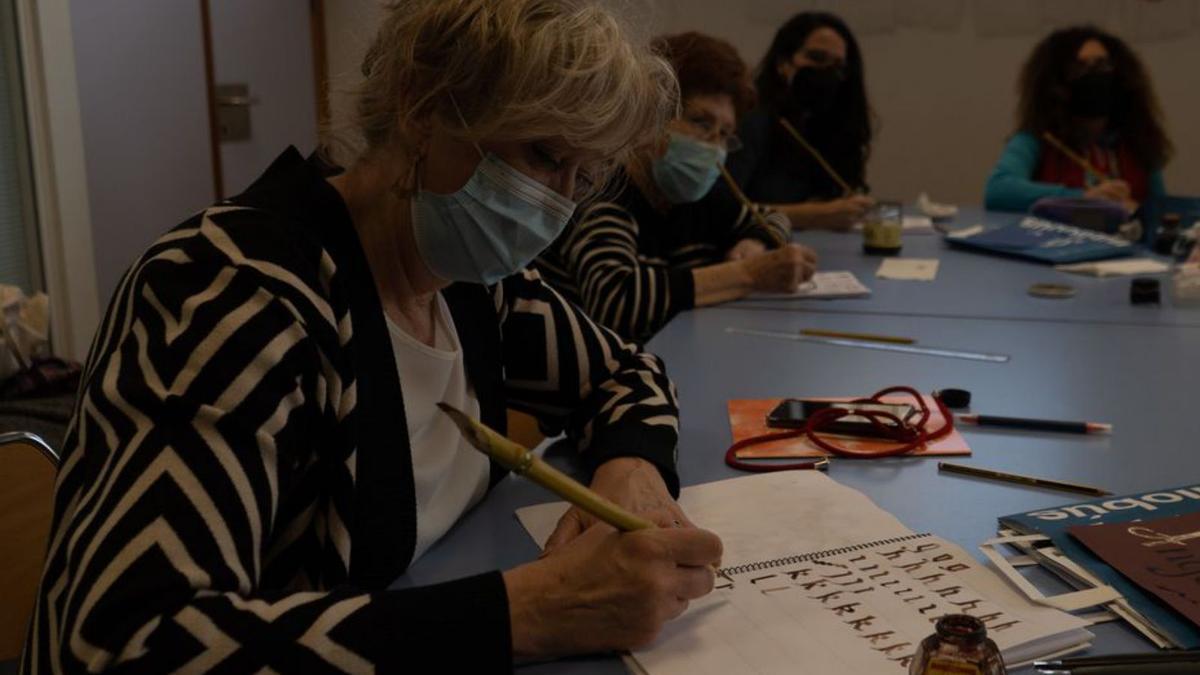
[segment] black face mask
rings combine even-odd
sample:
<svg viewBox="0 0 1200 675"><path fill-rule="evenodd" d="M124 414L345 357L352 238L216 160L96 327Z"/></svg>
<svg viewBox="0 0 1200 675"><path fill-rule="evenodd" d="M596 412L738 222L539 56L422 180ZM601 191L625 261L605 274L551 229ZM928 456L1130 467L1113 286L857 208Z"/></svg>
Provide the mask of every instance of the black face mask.
<svg viewBox="0 0 1200 675"><path fill-rule="evenodd" d="M1077 116L1087 118L1095 118L1107 116L1113 107L1116 93L1116 86L1114 73L1106 71L1098 71L1092 70L1068 82L1069 92L1068 107L1071 113Z"/></svg>
<svg viewBox="0 0 1200 675"><path fill-rule="evenodd" d="M831 67L805 67L796 71L790 86L790 100L796 111L817 115L828 112L832 107L844 79L842 70Z"/></svg>

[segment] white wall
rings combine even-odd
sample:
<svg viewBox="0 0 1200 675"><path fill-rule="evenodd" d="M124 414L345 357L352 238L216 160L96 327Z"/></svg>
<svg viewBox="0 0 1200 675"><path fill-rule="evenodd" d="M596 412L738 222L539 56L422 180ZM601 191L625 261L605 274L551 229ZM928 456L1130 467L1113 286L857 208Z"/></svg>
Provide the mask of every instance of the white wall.
<svg viewBox="0 0 1200 675"><path fill-rule="evenodd" d="M224 196L236 195L246 189L288 145L294 145L305 155L315 147L317 140L316 86L311 46L310 3L293 0L210 0L214 77L217 85L237 83L248 84L250 97L255 101L250 107L251 135L246 140L222 142L220 146Z"/></svg>
<svg viewBox="0 0 1200 675"><path fill-rule="evenodd" d="M150 0L71 0L70 6L92 221L97 290L105 306L122 274L143 249L163 233L212 201L214 196L199 2Z"/></svg>
<svg viewBox="0 0 1200 675"><path fill-rule="evenodd" d="M812 7L840 12L858 34L866 61L869 92L881 124L868 176L877 195L907 199L926 189L937 199L976 204L982 201L982 185L1012 127L1016 73L1036 41L1052 27L1089 20L1109 27L1130 40L1147 63L1167 114L1169 129L1179 153L1165 173L1170 193L1200 194L1200 128L1191 122L1200 118L1200 88L1196 70L1200 63L1200 0L859 0L608 0L637 16L637 23L653 33L699 30L731 40L753 66L757 63L778 26L793 13ZM343 0L327 4L330 73L340 75L343 89L354 81L359 60L378 18L378 0ZM346 97L335 97L335 114L346 111Z"/></svg>

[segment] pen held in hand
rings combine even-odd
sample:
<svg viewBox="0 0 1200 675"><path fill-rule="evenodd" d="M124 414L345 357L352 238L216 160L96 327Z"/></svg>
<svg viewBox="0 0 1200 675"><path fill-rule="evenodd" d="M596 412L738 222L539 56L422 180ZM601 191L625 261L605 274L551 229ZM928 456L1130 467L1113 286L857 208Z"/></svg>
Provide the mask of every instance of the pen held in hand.
<svg viewBox="0 0 1200 675"><path fill-rule="evenodd" d="M632 513L580 483L551 465L528 449L510 440L447 403L439 402L438 407L449 416L469 443L478 450L513 472L526 477L598 519L623 532L657 528L656 523ZM720 576L732 582L717 565L713 565L714 571Z"/></svg>
<svg viewBox="0 0 1200 675"><path fill-rule="evenodd" d="M717 165L724 180L739 203L746 209L764 231L777 245L781 247L787 244L788 240L775 229L766 219L755 204L749 200L723 163L718 162Z"/></svg>

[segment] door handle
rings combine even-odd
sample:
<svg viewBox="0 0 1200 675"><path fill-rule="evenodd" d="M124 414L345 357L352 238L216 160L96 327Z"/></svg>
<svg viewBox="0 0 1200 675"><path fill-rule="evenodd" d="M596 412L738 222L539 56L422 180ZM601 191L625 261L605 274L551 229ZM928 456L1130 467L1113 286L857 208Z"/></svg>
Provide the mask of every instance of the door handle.
<svg viewBox="0 0 1200 675"><path fill-rule="evenodd" d="M258 104L260 100L256 97L248 96L216 96L216 102L218 106L245 107Z"/></svg>

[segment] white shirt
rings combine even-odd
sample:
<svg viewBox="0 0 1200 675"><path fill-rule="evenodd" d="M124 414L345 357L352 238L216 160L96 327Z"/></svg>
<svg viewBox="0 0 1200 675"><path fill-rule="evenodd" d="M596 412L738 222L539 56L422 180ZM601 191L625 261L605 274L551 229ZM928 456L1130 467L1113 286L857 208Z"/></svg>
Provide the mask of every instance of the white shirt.
<svg viewBox="0 0 1200 675"><path fill-rule="evenodd" d="M417 513L417 532L414 562L454 524L461 515L482 498L486 491L489 475L489 463L486 457L468 444L452 421L435 406L437 402L444 401L478 419L480 408L474 391L467 381L462 352L452 318L442 296L439 292L436 296L433 347L421 343L406 333L389 318L387 322L402 389L411 450Z"/></svg>

